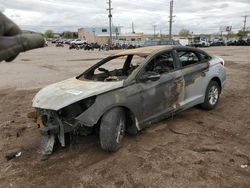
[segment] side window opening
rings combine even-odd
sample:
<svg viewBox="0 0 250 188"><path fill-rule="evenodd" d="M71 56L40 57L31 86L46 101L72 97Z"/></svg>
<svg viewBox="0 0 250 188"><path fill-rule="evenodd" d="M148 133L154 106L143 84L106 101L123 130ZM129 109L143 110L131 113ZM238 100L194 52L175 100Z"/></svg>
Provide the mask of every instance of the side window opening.
<svg viewBox="0 0 250 188"><path fill-rule="evenodd" d="M127 57L126 56L122 56L122 57L115 58L109 61L109 62L102 65L95 70L94 75L97 75L104 72L105 71L101 71L104 69L108 71L109 72L119 70L121 70Z"/></svg>
<svg viewBox="0 0 250 188"><path fill-rule="evenodd" d="M146 67L146 72L150 72L148 71L154 72L159 74L163 74L171 71L174 70L174 60L172 54L169 52L168 52L159 55L152 59Z"/></svg>
<svg viewBox="0 0 250 188"><path fill-rule="evenodd" d="M131 55L117 56L106 60L105 62L98 66L92 69L83 75L83 78L90 80L101 81L107 82L114 81L119 81L127 79L130 74L132 74L133 71L139 67L140 63L142 63L144 59L145 61L146 56L142 56L136 55Z"/></svg>
<svg viewBox="0 0 250 188"><path fill-rule="evenodd" d="M200 62L199 58L196 53L195 53L191 51L178 51L178 54L180 62L182 65L182 67L185 67L190 65L195 64Z"/></svg>

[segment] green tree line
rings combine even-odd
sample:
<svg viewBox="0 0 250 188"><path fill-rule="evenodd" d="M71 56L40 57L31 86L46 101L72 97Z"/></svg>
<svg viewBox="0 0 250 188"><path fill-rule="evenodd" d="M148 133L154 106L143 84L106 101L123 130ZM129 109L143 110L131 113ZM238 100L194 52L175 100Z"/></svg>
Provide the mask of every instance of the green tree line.
<svg viewBox="0 0 250 188"><path fill-rule="evenodd" d="M47 38L55 38L56 34L58 37L58 35L63 38L68 39L73 39L78 38L78 34L77 32L65 31L61 33L56 33L52 30L47 30L46 32L45 30L44 36Z"/></svg>

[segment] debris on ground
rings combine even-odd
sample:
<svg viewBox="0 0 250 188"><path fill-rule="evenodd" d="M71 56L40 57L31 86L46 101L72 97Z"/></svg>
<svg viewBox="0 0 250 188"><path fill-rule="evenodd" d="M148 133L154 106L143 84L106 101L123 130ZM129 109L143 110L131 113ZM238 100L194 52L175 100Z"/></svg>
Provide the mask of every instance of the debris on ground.
<svg viewBox="0 0 250 188"><path fill-rule="evenodd" d="M13 159L16 158L20 157L22 154L21 149L11 149L13 150L9 150L8 153L7 151L5 157L7 160L8 161Z"/></svg>
<svg viewBox="0 0 250 188"><path fill-rule="evenodd" d="M22 127L22 128L17 129L16 133L16 137L20 137L26 129L26 127Z"/></svg>
<svg viewBox="0 0 250 188"><path fill-rule="evenodd" d="M247 164L243 164L242 166L241 164L241 168L245 169L246 168L249 166Z"/></svg>

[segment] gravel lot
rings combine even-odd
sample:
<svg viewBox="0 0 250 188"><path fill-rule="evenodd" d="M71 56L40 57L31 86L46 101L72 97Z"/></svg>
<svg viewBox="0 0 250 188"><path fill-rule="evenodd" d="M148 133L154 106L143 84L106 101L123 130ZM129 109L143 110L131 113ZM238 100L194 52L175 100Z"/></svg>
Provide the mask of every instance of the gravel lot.
<svg viewBox="0 0 250 188"><path fill-rule="evenodd" d="M123 147L117 152L110 154L101 150L97 136L91 136L79 138L78 143L64 149L57 150L48 161L40 162L40 134L34 122L27 117L27 113L32 112L31 103L33 97L40 88L47 85L79 74L102 58L113 52L86 52L82 50L70 50L66 48L58 48L50 46L45 48L23 53L13 63L0 63L0 187L141 187L173 187L177 188L190 187L208 187L215 188L219 187L246 188L250 187L250 67L250 47L212 47L203 49L211 54L218 55L225 59L225 64L227 72L227 83L217 108L212 111L204 111L195 107L179 114L172 120L166 120L158 123L134 136L126 136ZM21 157L8 161L3 157L11 150L18 150L22 151Z"/></svg>

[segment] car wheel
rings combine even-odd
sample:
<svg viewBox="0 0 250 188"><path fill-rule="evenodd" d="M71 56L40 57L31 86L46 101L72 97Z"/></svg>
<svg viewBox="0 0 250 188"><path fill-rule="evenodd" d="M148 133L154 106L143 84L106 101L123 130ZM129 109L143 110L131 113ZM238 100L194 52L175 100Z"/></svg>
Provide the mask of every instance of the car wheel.
<svg viewBox="0 0 250 188"><path fill-rule="evenodd" d="M211 81L208 86L206 90L205 99L204 103L202 104L201 105L202 108L207 110L211 110L215 108L219 100L221 89L219 85L216 81Z"/></svg>
<svg viewBox="0 0 250 188"><path fill-rule="evenodd" d="M116 151L121 147L123 138L125 134L126 123L124 110L120 107L116 107L106 112L102 118L100 126L100 133L99 135L100 139L100 143L103 150L108 151Z"/></svg>

